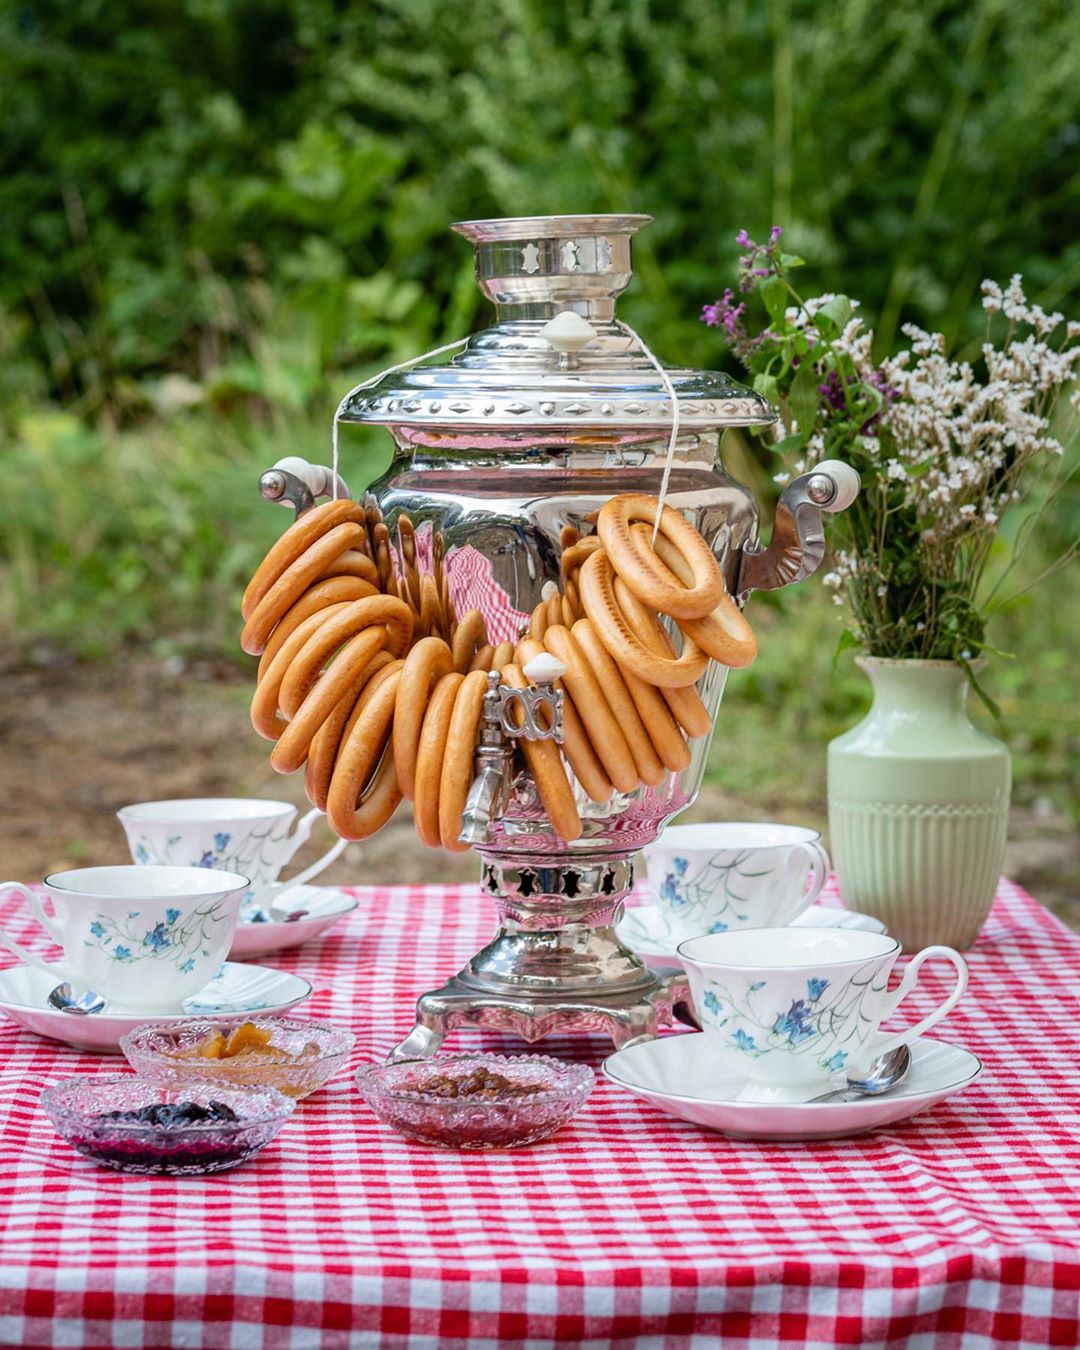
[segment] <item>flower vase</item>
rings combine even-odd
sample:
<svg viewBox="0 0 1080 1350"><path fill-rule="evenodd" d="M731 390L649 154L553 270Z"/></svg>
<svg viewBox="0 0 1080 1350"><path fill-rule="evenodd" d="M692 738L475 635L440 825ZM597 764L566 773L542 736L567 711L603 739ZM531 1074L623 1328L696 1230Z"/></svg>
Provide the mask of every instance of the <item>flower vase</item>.
<svg viewBox="0 0 1080 1350"><path fill-rule="evenodd" d="M908 951L939 943L962 949L972 944L989 912L1004 862L1012 766L1006 745L974 725L966 711L970 681L965 667L950 661L866 658L857 661L873 683L873 705L862 722L830 743L828 751L828 790L831 849L842 897L848 907L878 917Z"/></svg>

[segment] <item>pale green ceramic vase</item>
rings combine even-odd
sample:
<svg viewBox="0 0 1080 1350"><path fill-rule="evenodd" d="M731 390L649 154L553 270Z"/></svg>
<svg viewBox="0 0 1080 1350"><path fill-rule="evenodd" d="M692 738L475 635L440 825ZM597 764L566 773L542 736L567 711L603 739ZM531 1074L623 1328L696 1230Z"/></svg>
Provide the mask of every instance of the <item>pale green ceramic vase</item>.
<svg viewBox="0 0 1080 1350"><path fill-rule="evenodd" d="M895 660L866 657L858 661L874 685L873 705L862 722L829 744L828 786L831 851L844 904L880 919L908 951L938 942L962 949L972 944L990 909L1004 861L1011 782L1011 761L1006 745L974 726L966 710L970 682L964 667L949 661Z"/></svg>

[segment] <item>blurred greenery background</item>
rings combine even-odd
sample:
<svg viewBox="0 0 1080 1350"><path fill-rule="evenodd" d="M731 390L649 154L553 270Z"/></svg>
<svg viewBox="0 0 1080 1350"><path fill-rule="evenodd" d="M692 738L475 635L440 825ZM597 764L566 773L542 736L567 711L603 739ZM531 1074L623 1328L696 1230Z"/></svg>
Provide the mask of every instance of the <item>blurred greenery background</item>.
<svg viewBox="0 0 1080 1350"><path fill-rule="evenodd" d="M284 518L257 498L256 474L285 452L325 458L331 413L342 392L373 371L484 325L486 307L472 280L469 248L446 230L455 218L559 212L646 211L657 219L635 242L636 279L622 313L666 360L715 366L718 347L697 316L734 279L737 229L784 225L790 248L813 261L805 285L857 296L886 349L906 319L941 328L959 345L978 341L980 278L1022 272L1033 300L1074 313L1080 254L1077 232L1080 60L1074 9L1066 3L993 0L729 0L388 0L0 0L0 418L5 490L0 496L0 641L9 667L70 670L147 655L186 662L210 653L236 660L237 594ZM714 752L713 776L747 810L822 815L824 742L859 715L868 693L849 657L832 667L839 620L815 581L755 605L764 636L761 660L729 685L738 706ZM991 639L1005 652L988 673L1014 754L1017 805L1056 816L1076 815L1075 635L1080 619L1073 574L1064 572L1022 597L996 620ZM1080 490L1074 482L1045 521L1024 565L1032 580L1080 531ZM358 489L385 461L390 440L376 431L344 438L344 472ZM767 497L773 487L766 453L729 437L728 460Z"/></svg>

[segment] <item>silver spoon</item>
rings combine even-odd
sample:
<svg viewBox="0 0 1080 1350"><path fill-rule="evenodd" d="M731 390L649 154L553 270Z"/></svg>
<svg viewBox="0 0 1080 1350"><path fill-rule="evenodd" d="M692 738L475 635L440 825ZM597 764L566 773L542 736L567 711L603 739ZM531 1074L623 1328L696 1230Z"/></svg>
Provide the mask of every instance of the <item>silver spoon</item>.
<svg viewBox="0 0 1080 1350"><path fill-rule="evenodd" d="M53 1008L69 1014L81 1016L90 1015L102 1012L106 1006L106 999L96 991L90 990L76 998L69 982L62 982L49 993L47 1001Z"/></svg>
<svg viewBox="0 0 1080 1350"><path fill-rule="evenodd" d="M883 1055L873 1062L863 1077L855 1079L849 1077L846 1086L811 1099L805 1104L812 1104L835 1101L850 1092L870 1096L878 1096L888 1092L906 1079L911 1069L911 1055L908 1046L904 1044Z"/></svg>

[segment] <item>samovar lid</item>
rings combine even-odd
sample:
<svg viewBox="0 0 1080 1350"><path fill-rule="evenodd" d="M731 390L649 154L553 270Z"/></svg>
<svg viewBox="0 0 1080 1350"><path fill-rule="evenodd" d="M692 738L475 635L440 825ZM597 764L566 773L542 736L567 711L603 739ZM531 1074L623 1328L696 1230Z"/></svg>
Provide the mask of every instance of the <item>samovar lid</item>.
<svg viewBox="0 0 1080 1350"><path fill-rule="evenodd" d="M513 428L518 432L555 427L663 431L670 427L672 413L668 391L640 342L615 316L615 301L632 279L631 236L653 218L646 215L569 215L466 221L450 227L473 243L477 283L496 308L496 325L471 337L463 350L450 361L392 372L347 399L340 414L341 421L458 431L474 428ZM775 422L776 412L760 395L721 372L664 367L678 398L680 419L688 431ZM568 310L593 328L595 335L576 351L555 345L544 334L545 325Z"/></svg>

